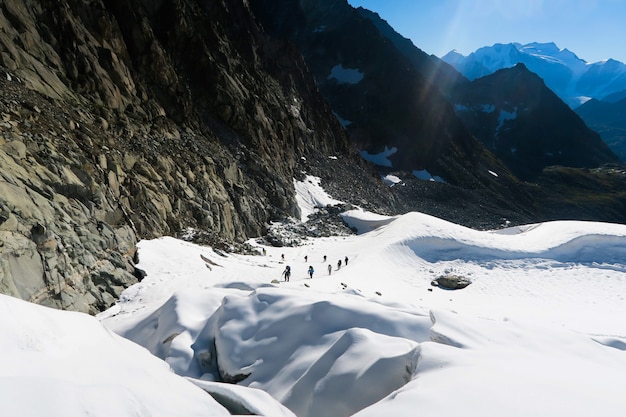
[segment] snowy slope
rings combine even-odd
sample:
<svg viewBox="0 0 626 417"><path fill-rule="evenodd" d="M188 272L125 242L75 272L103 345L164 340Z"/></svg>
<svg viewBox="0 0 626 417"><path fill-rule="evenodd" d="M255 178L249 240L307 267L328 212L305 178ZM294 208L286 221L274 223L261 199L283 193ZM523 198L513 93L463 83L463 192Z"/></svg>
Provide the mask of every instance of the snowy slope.
<svg viewBox="0 0 626 417"><path fill-rule="evenodd" d="M196 415L195 407L204 402L218 416L224 410L190 383L264 415L333 416L503 416L622 416L626 405L626 320L626 225L568 221L537 224L489 232L469 229L417 212L391 218L356 210L345 214L345 221L360 230L357 236L309 239L302 246L279 248L249 242L260 249L257 256L224 253L171 238L142 241L139 246L140 267L148 273L144 281L126 290L116 306L98 316L103 326L145 347L158 358L106 331L91 317L51 310L0 296L3 337L0 342L1 415L37 415L28 401L31 390L20 381L34 382L41 375L59 387L55 394L75 386L87 390L86 374L91 380L111 382L107 390L94 389L88 407L95 415L131 415L131 404L170 407L169 400L181 407L176 416ZM333 201L313 178L297 185L303 202ZM432 280L447 273L468 277L473 283L460 291L431 286ZM167 365L181 377L170 392L151 363L164 373ZM32 318L31 324L9 320L17 304L20 316ZM59 406L46 415L79 416L79 411L66 412ZM293 271L290 282L283 282L280 274L288 263ZM111 414L111 395L123 404ZM305 274L309 264L316 269L312 280ZM63 401L75 403L79 398L66 396ZM168 382L179 377L168 372ZM215 381L232 380L236 385Z"/></svg>
<svg viewBox="0 0 626 417"><path fill-rule="evenodd" d="M113 334L101 326L95 318L83 314L52 310L6 296L0 295L0 380L0 416L129 416L144 415L168 417L173 415L190 416L222 416L230 414L199 388L170 372L167 365L148 353L145 349Z"/></svg>

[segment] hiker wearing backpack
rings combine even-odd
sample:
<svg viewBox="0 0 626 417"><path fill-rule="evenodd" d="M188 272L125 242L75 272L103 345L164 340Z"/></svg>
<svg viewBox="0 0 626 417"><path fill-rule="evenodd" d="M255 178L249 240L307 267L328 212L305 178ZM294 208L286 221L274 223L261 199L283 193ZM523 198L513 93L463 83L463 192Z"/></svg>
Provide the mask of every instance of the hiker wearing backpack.
<svg viewBox="0 0 626 417"><path fill-rule="evenodd" d="M284 281L289 283L291 272L290 266L288 265L283 272Z"/></svg>

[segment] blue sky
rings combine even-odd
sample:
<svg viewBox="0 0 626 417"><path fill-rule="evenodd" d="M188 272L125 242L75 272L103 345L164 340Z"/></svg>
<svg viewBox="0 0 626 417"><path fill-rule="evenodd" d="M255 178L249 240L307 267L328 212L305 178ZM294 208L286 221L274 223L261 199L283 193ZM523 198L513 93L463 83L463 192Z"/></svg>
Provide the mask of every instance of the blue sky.
<svg viewBox="0 0 626 417"><path fill-rule="evenodd" d="M361 6L376 12L401 34L412 40L415 45L426 52L441 57L454 48L466 56L480 47L501 43L518 42L523 44L533 42L552 42L577 54L579 58L592 62L612 58L626 63L626 0L347 0L353 7Z"/></svg>

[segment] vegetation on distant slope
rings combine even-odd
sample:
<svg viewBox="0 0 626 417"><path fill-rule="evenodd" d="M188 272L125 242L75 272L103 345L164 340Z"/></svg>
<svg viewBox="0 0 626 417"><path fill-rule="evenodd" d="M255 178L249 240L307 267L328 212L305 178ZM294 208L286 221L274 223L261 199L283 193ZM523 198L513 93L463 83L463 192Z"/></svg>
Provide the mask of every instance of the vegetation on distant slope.
<svg viewBox="0 0 626 417"><path fill-rule="evenodd" d="M535 197L541 210L540 214L543 219L552 220L568 219L573 220L586 220L624 223L624 213L626 213L626 170L623 166L617 165L591 169L582 169L557 166L546 168L538 178L538 185L531 186L531 191Z"/></svg>

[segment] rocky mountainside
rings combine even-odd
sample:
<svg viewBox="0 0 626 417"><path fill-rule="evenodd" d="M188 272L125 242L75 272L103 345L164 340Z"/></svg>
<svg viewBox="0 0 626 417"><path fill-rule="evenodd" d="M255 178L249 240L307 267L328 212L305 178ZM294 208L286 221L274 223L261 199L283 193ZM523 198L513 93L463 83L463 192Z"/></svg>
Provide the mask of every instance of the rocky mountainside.
<svg viewBox="0 0 626 417"><path fill-rule="evenodd" d="M412 63L414 67L424 78L438 87L444 95L457 86L467 83L468 79L449 64L433 55L429 55L417 47L408 39L404 37L393 29L389 24L376 13L362 7L357 7L357 12L373 23L382 35L391 41L398 51L408 59Z"/></svg>
<svg viewBox="0 0 626 417"><path fill-rule="evenodd" d="M291 41L302 51L305 59L314 76L318 87L348 132L352 141L360 150L378 154L387 146L394 146L399 150L388 157L394 168L408 170L429 168L434 174L443 176L444 167L437 163L442 155L450 153L450 148L455 146L461 153L474 148L471 137L456 117L452 108L435 87L427 82L387 38L383 37L375 26L344 1L338 0L309 1L285 0L253 0L251 4L265 30L273 36Z"/></svg>
<svg viewBox="0 0 626 417"><path fill-rule="evenodd" d="M253 0L251 4L263 27L274 36L287 39L300 48L320 90L344 125L351 141L368 155L387 155L385 171L400 170L430 174L444 179L445 185L436 181L408 181L393 191L401 199L409 199L411 208L467 224L462 213L477 214L469 207L481 207L490 217L478 216L480 227L488 227L498 211L506 221L519 222L522 218L543 219L579 218L624 222L626 217L616 214L624 204L621 193L619 168L614 176L611 167L598 181L613 185L618 197L606 186L590 189L586 178L603 172L602 165L618 162L618 158L542 81L523 66L482 83L451 76L443 70L446 66L414 47L375 14L361 9L352 9L342 0L303 1L289 0ZM571 186L557 198L548 198L556 177L543 175L544 170L557 173ZM563 164L568 170L552 169L553 164ZM600 169L580 176L579 170ZM607 210L597 209L603 200ZM562 212L556 202L563 199ZM481 139L478 146L472 136ZM465 108L459 99L467 100Z"/></svg>
<svg viewBox="0 0 626 417"><path fill-rule="evenodd" d="M338 174L345 170L370 190L372 204L380 200L383 208L393 206L394 197L365 169L355 169L363 163L349 147L346 136L316 88L298 52L291 45L265 37L244 1L204 2L181 0L111 2L107 1L7 1L0 2L0 162L0 291L49 306L94 312L109 306L125 287L142 277L132 264L136 239L178 234L191 227L205 232L218 247L221 242L242 242L250 236L263 235L270 221L299 215L292 182L314 161L337 155L332 167ZM377 190L385 196L377 200Z"/></svg>
<svg viewBox="0 0 626 417"><path fill-rule="evenodd" d="M541 78L528 70L524 64L518 64L512 68L499 70L493 74L475 80L471 83L455 90L452 96L459 116L467 127L520 178L528 181L535 180L537 176L545 167L557 165L592 168L608 163L618 163L619 159L602 140L599 135L588 128L579 116L575 113L549 89Z"/></svg>
<svg viewBox="0 0 626 417"><path fill-rule="evenodd" d="M589 63L579 58L572 52L566 49L560 49L553 43L532 43L524 45L513 43L509 44L498 44L488 47L483 47L465 57L454 50L441 58L472 80L491 74L497 70L512 67L518 63L522 63L531 71L535 73L545 81L546 85L581 116L587 125L597 132L615 153L619 155L622 161L626 161L624 154L626 147L626 141L620 133L622 129L621 119L609 118L598 119L594 115L597 104L591 103L586 109L579 112L578 108L591 100L614 103L624 99L626 92L626 64L612 59L594 63Z"/></svg>
<svg viewBox="0 0 626 417"><path fill-rule="evenodd" d="M538 76L530 71L521 63L512 68L503 69L455 89L451 98L454 102L459 116L470 130L521 179L525 180L536 204L538 217L547 220L574 219L624 223L626 210L626 170L618 157L596 133L588 128L580 117L552 92Z"/></svg>
<svg viewBox="0 0 626 417"><path fill-rule="evenodd" d="M585 122L590 128L599 133L608 146L616 153L621 160L626 162L626 97L614 102L591 99L574 110Z"/></svg>
<svg viewBox="0 0 626 417"><path fill-rule="evenodd" d="M401 52L389 38L389 30L381 32L376 24L361 11L354 9L344 0L252 0L250 4L264 29L274 37L292 42L300 49L320 91L344 126L352 144L363 153L375 155L389 150L387 170L407 172L426 171L430 176L442 178L449 186L472 190L483 201L491 200L498 207L515 207L517 212L532 211L532 200L518 180L470 134L456 115L441 87L428 78L447 66L435 65L436 61L423 55L415 48L419 56L410 59L410 51ZM401 200L406 197L413 209L420 202L416 195L409 192L404 196L401 190L394 190ZM414 186L419 189L439 194L438 185L421 183ZM501 176L495 177L489 172L498 172ZM436 79L441 81L449 79L443 76Z"/></svg>

